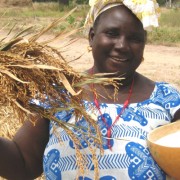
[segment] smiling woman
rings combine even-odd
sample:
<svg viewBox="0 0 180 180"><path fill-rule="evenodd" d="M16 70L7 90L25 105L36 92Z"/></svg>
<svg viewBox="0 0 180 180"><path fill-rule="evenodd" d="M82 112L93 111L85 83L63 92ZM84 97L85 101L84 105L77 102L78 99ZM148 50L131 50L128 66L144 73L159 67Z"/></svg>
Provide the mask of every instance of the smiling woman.
<svg viewBox="0 0 180 180"><path fill-rule="evenodd" d="M83 98L82 106L86 107L86 112L95 119L97 125L101 132L103 153L102 154L96 140L97 135L92 127L82 115L78 120L72 108L65 111L60 111L54 114L55 117L64 122L81 127L81 130L72 125L72 131L78 138L80 142L79 148L85 158L84 167L85 171L78 171L75 149L77 148L65 130L59 127L57 123L38 117L38 124L34 127L29 123L25 123L16 135L12 142L0 138L0 158L3 163L0 163L0 173L6 177L10 174L17 179L31 179L37 176L44 170L45 177L50 180L59 179L67 180L82 179L90 180L97 179L103 180L150 179L162 180L166 179L166 173L162 171L158 165L151 156L147 144L147 135L155 128L175 121L180 118L180 93L170 84L163 82L154 82L136 71L142 61L146 39L146 30L153 26L157 27L158 5L154 0L138 1L124 0L95 0L97 1L90 1L91 8L86 23L92 23L89 32L89 43L92 48L92 52L94 60L93 67L86 71L88 74L101 73L105 73L104 76L117 78L118 89L111 85L98 85L92 83L83 87L84 88L82 92ZM46 108L46 104L35 100L34 102L43 108ZM122 81L118 81L118 77L124 77ZM89 129L93 132L92 136L89 136ZM16 162L17 166L13 166L12 162Z"/></svg>
<svg viewBox="0 0 180 180"><path fill-rule="evenodd" d="M93 20L89 33L89 43L92 48L92 52L94 60L94 66L86 71L91 74L96 73L111 73L105 76L112 77L124 77L124 80L120 81L121 85L120 84L114 97L114 87L110 85L106 86L102 86L93 84L85 87L84 94L84 98L88 97L89 101L85 101L84 103L88 112L94 115L103 137L103 147L104 151L103 156L96 151L98 162L98 178L94 175L96 171L93 161L90 157L92 156L89 151L89 147L96 145L92 139L87 138L87 141L81 140L82 150L87 153L87 173L83 174L85 179L137 179L166 179L166 175L158 166L150 155L146 142L147 134L153 129L157 127L171 122L177 120L180 116L180 95L178 91L169 84L161 82L155 82L136 72L136 70L142 62L146 38L146 32L142 23L132 11L128 7L121 3L114 3L110 1L106 1L105 10L103 6L97 6L101 11ZM50 172L61 179L74 179L69 177L70 173L74 178L76 173L75 162L67 162L66 170L60 167L54 170L50 169L50 165L60 163L65 159L74 157L73 146L72 142L68 140L64 140L65 146L57 147L57 143L54 142L54 136L49 140L48 147L45 151L45 157L47 161L45 164L45 176L50 179ZM83 117L77 124L87 128L87 123ZM67 122L75 123L75 117L71 117ZM79 136L79 138L83 137L81 132L74 130ZM92 93L88 90L93 88L95 93ZM59 129L59 133L63 136L64 133ZM94 9L89 12L97 14ZM147 30L153 23L146 27ZM95 2L101 4L101 0ZM56 157L57 163L52 157ZM67 119L67 115L62 117ZM59 170L57 174L55 170ZM82 179L81 175L78 179Z"/></svg>

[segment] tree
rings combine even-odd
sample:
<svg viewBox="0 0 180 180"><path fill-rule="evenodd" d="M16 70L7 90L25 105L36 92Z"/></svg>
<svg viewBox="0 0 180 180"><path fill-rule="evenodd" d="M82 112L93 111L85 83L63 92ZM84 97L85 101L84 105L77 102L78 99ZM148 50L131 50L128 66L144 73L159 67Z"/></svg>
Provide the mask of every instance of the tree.
<svg viewBox="0 0 180 180"><path fill-rule="evenodd" d="M63 5L61 4L65 5L69 5L69 0L57 0L59 1L59 5Z"/></svg>
<svg viewBox="0 0 180 180"><path fill-rule="evenodd" d="M179 0L157 0L157 2L158 2L160 6L164 6L169 7L171 8L173 4L177 4L176 3L178 4Z"/></svg>

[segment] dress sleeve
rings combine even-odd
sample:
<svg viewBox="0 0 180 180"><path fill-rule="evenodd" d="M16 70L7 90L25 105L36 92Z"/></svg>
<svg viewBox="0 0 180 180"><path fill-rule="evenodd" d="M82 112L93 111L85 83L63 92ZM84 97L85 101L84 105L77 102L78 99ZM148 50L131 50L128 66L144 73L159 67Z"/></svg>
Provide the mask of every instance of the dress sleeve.
<svg viewBox="0 0 180 180"><path fill-rule="evenodd" d="M175 86L172 85L167 83L159 83L158 86L158 92L157 90L158 94L157 94L159 101L160 99L161 104L168 112L171 116L173 118L175 114L180 108L180 93Z"/></svg>

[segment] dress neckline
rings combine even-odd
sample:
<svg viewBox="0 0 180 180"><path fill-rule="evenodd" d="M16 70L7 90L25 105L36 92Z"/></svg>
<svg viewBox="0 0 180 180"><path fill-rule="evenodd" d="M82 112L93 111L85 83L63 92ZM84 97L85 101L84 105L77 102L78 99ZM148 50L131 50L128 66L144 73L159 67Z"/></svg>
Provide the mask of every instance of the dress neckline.
<svg viewBox="0 0 180 180"><path fill-rule="evenodd" d="M144 104L149 102L152 98L153 94L157 91L159 83L160 84L167 84L164 82L155 82L155 84L152 92L148 99L142 100L144 101L135 102L131 103L130 101L129 106L134 106L138 104ZM123 103L100 103L102 102L99 103L100 107L102 107L106 105L108 105L108 107L121 106L123 106ZM93 101L83 100L84 101L82 102L89 103L93 104L94 102Z"/></svg>

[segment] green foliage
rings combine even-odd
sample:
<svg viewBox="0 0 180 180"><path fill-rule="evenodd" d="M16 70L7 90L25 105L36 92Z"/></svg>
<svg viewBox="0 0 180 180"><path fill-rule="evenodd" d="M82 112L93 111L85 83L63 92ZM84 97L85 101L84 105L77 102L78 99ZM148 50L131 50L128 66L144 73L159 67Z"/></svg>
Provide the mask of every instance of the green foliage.
<svg viewBox="0 0 180 180"><path fill-rule="evenodd" d="M153 29L153 31L148 33L148 43L163 44L165 45L180 44L180 33L179 29L180 25L180 22L178 17L180 17L180 13L179 9L162 9L162 12L159 21L160 26L157 28Z"/></svg>
<svg viewBox="0 0 180 180"><path fill-rule="evenodd" d="M19 18L25 17L29 18L38 17L59 17L59 15L62 16L59 11L59 4L57 3L33 3L33 5L32 7L24 8L9 8L3 9L5 8L0 8L0 17L2 16L4 18ZM70 12L70 7L69 10ZM64 15L64 12L63 13Z"/></svg>
<svg viewBox="0 0 180 180"><path fill-rule="evenodd" d="M171 2L171 6L174 7L180 7L180 3L179 0L170 0L172 1L168 0L157 0L158 4L161 6L165 6L170 8L170 4Z"/></svg>
<svg viewBox="0 0 180 180"><path fill-rule="evenodd" d="M161 6L161 5L165 5L166 1L167 0L157 0L158 4Z"/></svg>
<svg viewBox="0 0 180 180"><path fill-rule="evenodd" d="M151 32L149 32L148 37L148 43L164 44L165 45L169 44L169 45L173 44L177 44L180 43L180 33L179 29L170 28L166 27L167 28L163 27L160 27L156 29Z"/></svg>
<svg viewBox="0 0 180 180"><path fill-rule="evenodd" d="M179 21L180 14L180 10L178 9L170 9L162 11L162 13L160 17L160 25L164 27L165 26L172 27L176 28L177 26L177 28L180 27L180 19Z"/></svg>
<svg viewBox="0 0 180 180"><path fill-rule="evenodd" d="M75 22L75 18L71 15L67 18L67 20L69 24L73 24Z"/></svg>
<svg viewBox="0 0 180 180"><path fill-rule="evenodd" d="M79 4L88 4L89 1L87 0L76 0L76 3Z"/></svg>

